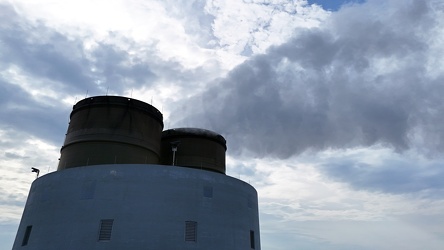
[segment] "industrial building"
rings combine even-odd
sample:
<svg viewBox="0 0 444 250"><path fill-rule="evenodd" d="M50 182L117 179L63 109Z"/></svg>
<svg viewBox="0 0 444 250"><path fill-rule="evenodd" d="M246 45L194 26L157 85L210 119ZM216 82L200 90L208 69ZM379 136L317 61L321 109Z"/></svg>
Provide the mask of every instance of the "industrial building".
<svg viewBox="0 0 444 250"><path fill-rule="evenodd" d="M203 249L207 250L230 249L260 249L260 240L257 192L250 184L226 175L225 158L227 147L224 137L209 130L194 128L180 128L163 130L163 116L156 108L139 100L118 96L97 96L83 99L75 104L70 116L70 121L59 161L58 169L35 180L32 184L15 240L13 249L65 249L102 249L106 250L121 249Z"/></svg>

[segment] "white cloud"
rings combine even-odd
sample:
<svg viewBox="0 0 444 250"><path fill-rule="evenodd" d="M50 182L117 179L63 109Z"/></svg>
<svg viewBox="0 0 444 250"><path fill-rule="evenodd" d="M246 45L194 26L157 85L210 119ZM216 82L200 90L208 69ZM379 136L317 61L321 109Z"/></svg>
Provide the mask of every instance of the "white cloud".
<svg viewBox="0 0 444 250"><path fill-rule="evenodd" d="M438 197L431 195L428 190L411 193L393 193L361 189L358 183L354 182L355 186L347 183L352 176L339 182L319 168L319 165L327 164L324 168L335 167L327 165L335 159L354 160L376 165L386 163L403 156L394 154L388 149L381 147L340 150L330 150L315 154L309 153L283 160L264 158L254 160L247 158L240 161L229 158L228 164L236 164L228 169L228 174L248 182L257 188L259 195L263 249L287 249L290 245L295 248L314 249L418 249L425 244L428 249L439 249L444 243L440 237L443 233L441 216L444 208L444 201L441 190L436 190ZM412 161L417 163L430 161L421 157ZM415 175L426 172L419 166ZM415 153L408 157L419 157ZM413 236L406 239L405 235Z"/></svg>
<svg viewBox="0 0 444 250"><path fill-rule="evenodd" d="M371 0L361 5L349 5L336 12L328 12L305 1L135 1L1 1L0 26L0 168L3 174L0 183L0 226L8 227L18 221L29 186L35 176L30 167L39 167L43 174L56 168L59 151L68 122L71 104L86 96L108 94L126 95L151 103L164 113L166 128L179 125L204 127L223 134L228 140L228 174L251 183L259 192L263 249L392 249L439 249L442 239L443 190L440 151L444 146L441 125L442 68L443 42L443 5L438 1L389 1Z"/></svg>
<svg viewBox="0 0 444 250"><path fill-rule="evenodd" d="M0 215L1 213L0 224L18 223L22 213L27 195L32 182L36 178L36 174L31 172L31 166L40 169L40 176L53 171L57 168L57 160L59 156L57 147L49 144L32 136L21 133L17 135L15 129L0 129L0 148L2 148L2 155L0 155L1 176L0 177Z"/></svg>
<svg viewBox="0 0 444 250"><path fill-rule="evenodd" d="M205 9L215 17L213 25L214 34L220 47L224 50L240 55L249 56L253 54L264 53L269 46L273 45L278 45L289 39L295 32L296 28L309 28L318 26L328 14L317 6L307 6L306 1L237 1L210 1Z"/></svg>

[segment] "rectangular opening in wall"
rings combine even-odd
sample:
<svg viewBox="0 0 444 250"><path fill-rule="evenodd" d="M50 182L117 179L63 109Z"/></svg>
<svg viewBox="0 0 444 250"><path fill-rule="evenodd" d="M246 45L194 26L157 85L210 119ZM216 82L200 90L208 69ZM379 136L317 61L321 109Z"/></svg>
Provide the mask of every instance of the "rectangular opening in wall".
<svg viewBox="0 0 444 250"><path fill-rule="evenodd" d="M28 225L30 226L27 226L25 232L22 242L22 246L26 246L28 243L30 236L32 228L32 225Z"/></svg>
<svg viewBox="0 0 444 250"><path fill-rule="evenodd" d="M98 241L110 241L111 239L112 230L113 226L113 219L105 219L100 221L100 229L99 234Z"/></svg>
<svg viewBox="0 0 444 250"><path fill-rule="evenodd" d="M197 222L193 221L185 221L185 241L188 242L196 242L197 240Z"/></svg>
<svg viewBox="0 0 444 250"><path fill-rule="evenodd" d="M253 230L250 230L250 247L251 249L255 249L255 245L254 232Z"/></svg>

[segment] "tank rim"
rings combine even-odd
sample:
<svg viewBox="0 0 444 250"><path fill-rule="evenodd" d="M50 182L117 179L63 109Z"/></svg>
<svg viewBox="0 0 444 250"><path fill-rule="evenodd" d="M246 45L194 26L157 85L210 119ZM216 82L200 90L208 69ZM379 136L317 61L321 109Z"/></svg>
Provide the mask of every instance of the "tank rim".
<svg viewBox="0 0 444 250"><path fill-rule="evenodd" d="M162 133L162 140L164 139L190 137L204 138L212 140L217 142L223 146L224 146L225 150L227 149L226 142L225 138L221 135L217 133L210 130L199 128L187 127L183 127L181 128L176 128L165 130Z"/></svg>
<svg viewBox="0 0 444 250"><path fill-rule="evenodd" d="M126 107L129 106L132 108L138 109L146 113L147 113L161 123L163 128L163 115L158 109L151 105L145 102L135 99L122 96L92 96L86 98L79 101L74 105L73 104L73 109L70 115L70 119L77 112L86 108L93 106L109 106L109 105Z"/></svg>

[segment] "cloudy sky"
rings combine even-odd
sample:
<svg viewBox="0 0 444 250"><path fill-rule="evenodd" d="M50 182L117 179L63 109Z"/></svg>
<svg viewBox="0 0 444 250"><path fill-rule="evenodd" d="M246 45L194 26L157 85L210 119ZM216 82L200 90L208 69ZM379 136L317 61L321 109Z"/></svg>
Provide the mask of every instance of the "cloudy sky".
<svg viewBox="0 0 444 250"><path fill-rule="evenodd" d="M163 112L165 127L202 127L221 133L228 141L227 174L251 183L259 192L262 248L271 250L298 249L442 249L444 245L444 105L444 3L440 0L312 0L191 0L183 1L161 0L98 0L54 1L0 0L0 188L0 249L9 249L12 245L30 186L35 177L29 168L38 167L44 175L55 170L73 104L87 96L104 95L124 95L150 103Z"/></svg>

